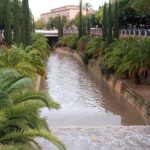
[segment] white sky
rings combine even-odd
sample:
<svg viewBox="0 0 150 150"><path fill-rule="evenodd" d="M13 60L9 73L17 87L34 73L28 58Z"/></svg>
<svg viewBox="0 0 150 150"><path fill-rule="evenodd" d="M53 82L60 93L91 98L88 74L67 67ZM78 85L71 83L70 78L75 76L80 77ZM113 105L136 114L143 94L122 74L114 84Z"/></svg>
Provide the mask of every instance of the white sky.
<svg viewBox="0 0 150 150"><path fill-rule="evenodd" d="M31 9L34 16L35 17L39 17L41 13L49 12L50 10L51 9L67 5L71 4L76 5L80 4L79 3L79 0L29 0L29 4L30 8ZM95 10L97 10L99 6L103 5L105 1L106 2L110 1L108 0L83 0L83 3L88 2L90 3Z"/></svg>

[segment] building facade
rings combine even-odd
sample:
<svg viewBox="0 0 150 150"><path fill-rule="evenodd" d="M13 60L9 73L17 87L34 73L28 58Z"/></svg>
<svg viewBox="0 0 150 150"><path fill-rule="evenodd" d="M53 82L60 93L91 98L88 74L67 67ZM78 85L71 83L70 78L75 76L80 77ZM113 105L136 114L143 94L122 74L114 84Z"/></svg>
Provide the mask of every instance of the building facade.
<svg viewBox="0 0 150 150"><path fill-rule="evenodd" d="M45 23L48 22L49 18L53 18L57 16L64 16L68 19L66 20L70 20L74 19L79 12L79 6L73 5L66 5L68 6L58 7L60 8L51 9L51 10L50 12L41 14L41 21L42 19ZM86 15L86 9L83 9L82 11L83 15ZM92 12L92 10L89 10L89 12Z"/></svg>

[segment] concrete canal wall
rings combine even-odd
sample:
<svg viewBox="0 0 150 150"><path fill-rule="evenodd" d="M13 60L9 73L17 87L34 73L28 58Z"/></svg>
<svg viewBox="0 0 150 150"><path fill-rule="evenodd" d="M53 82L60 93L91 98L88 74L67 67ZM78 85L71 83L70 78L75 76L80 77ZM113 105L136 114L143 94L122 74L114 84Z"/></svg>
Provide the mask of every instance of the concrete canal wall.
<svg viewBox="0 0 150 150"><path fill-rule="evenodd" d="M88 69L93 73L99 78L103 78L109 86L113 88L118 93L126 100L131 104L135 106L144 118L147 124L150 124L150 107L148 107L148 101L150 101L149 99L146 99L139 94L141 93L136 93L133 89L128 86L127 85L124 81L118 79L113 75L108 76L102 75L99 67L99 63L94 60L91 60L88 65Z"/></svg>

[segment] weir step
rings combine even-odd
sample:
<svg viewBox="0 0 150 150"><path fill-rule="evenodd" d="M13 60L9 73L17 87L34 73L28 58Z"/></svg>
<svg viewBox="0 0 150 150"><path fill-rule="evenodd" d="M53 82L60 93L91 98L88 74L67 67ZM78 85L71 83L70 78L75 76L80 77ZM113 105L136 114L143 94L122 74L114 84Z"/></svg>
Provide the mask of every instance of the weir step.
<svg viewBox="0 0 150 150"><path fill-rule="evenodd" d="M63 141L67 148L67 150L150 150L150 126L101 126L99 127L89 127L81 127L83 128L77 127L57 128L52 128L52 133L58 137L61 141ZM41 146L43 150L58 150L52 144L45 140L41 138L36 139Z"/></svg>

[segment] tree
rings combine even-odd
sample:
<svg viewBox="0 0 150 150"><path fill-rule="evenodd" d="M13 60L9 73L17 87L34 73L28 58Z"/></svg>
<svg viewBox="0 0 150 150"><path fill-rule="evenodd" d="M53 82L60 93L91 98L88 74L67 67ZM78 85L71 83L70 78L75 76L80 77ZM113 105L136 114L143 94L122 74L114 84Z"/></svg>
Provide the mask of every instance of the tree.
<svg viewBox="0 0 150 150"><path fill-rule="evenodd" d="M90 19L91 27L96 27L97 25L101 25L100 24L96 17L96 13L95 13L91 15Z"/></svg>
<svg viewBox="0 0 150 150"><path fill-rule="evenodd" d="M80 2L79 9L80 7L79 16L79 26L78 24L79 37L82 37L83 33L83 22L82 9L82 0L80 0Z"/></svg>
<svg viewBox="0 0 150 150"><path fill-rule="evenodd" d="M67 20L65 16L56 16L55 18L51 19L51 24L55 26L58 30L58 34L59 36L63 36L63 29L65 25Z"/></svg>
<svg viewBox="0 0 150 150"><path fill-rule="evenodd" d="M142 83L141 82L142 79L147 79L149 75L150 69L150 40L147 38L141 40L137 40L132 38L128 38L126 39L120 39L115 41L111 46L111 50L106 53L105 52L106 59L105 59L107 63L109 69L113 68L113 70L120 75L122 75L129 78L129 77L134 80L136 84Z"/></svg>
<svg viewBox="0 0 150 150"><path fill-rule="evenodd" d="M113 37L117 39L119 38L119 20L118 7L118 0L115 0L115 4L114 13L114 19L113 23L114 21L113 26Z"/></svg>
<svg viewBox="0 0 150 150"><path fill-rule="evenodd" d="M37 55L38 53L38 57L39 55L42 59L43 60L45 61L49 56L49 50L48 46L47 39L43 34L36 33L32 33L31 35L32 39L32 47L31 47L34 51ZM32 51L31 50L29 48L28 52ZM36 49L38 52L35 52Z"/></svg>
<svg viewBox="0 0 150 150"><path fill-rule="evenodd" d="M103 24L103 13L104 13L103 11L104 11L104 6L103 7L99 7L99 10L95 13L95 18L96 18L97 25L101 26L102 27L102 24ZM105 4L104 4L105 5Z"/></svg>
<svg viewBox="0 0 150 150"><path fill-rule="evenodd" d="M3 0L4 14L4 35L6 43L9 45L12 43L12 35L11 24L10 9L10 4L9 0Z"/></svg>
<svg viewBox="0 0 150 150"><path fill-rule="evenodd" d="M13 32L14 32L13 36L13 40L16 44L20 44L21 40L20 42L20 36L21 38L20 34L21 30L20 32L20 13L18 0L14 0L14 19Z"/></svg>
<svg viewBox="0 0 150 150"><path fill-rule="evenodd" d="M46 26L45 25L43 21L39 19L39 21L38 19L35 23L35 28L38 29L42 29Z"/></svg>
<svg viewBox="0 0 150 150"><path fill-rule="evenodd" d="M93 7L92 6L91 4L87 2L87 3L84 4L84 8L86 9L86 16L90 15L89 14L89 9Z"/></svg>
<svg viewBox="0 0 150 150"><path fill-rule="evenodd" d="M34 89L34 84L33 80L29 77L28 76L24 76L19 73L14 69L5 68L1 68L3 69L0 69L0 102L1 100L0 107L0 114L2 114L0 117L0 143L3 145L7 145L12 144L16 145L19 144L26 145L33 142L35 145L34 138L38 136L42 137L52 142L58 149L62 150L66 150L66 149L63 143L62 143L51 133L45 128L43 120L39 117L38 110L42 107L46 107L50 109L57 109L59 108L59 104L54 101L44 93L32 90Z"/></svg>
<svg viewBox="0 0 150 150"><path fill-rule="evenodd" d="M87 32L88 20L87 16L82 16L82 27L83 25L82 30L82 35L87 35Z"/></svg>
<svg viewBox="0 0 150 150"><path fill-rule="evenodd" d="M49 29L54 29L55 25L54 23L54 19L53 18L49 18L48 23L46 25L46 29L51 30Z"/></svg>
<svg viewBox="0 0 150 150"><path fill-rule="evenodd" d="M130 0L130 2L131 6L144 15L150 15L150 1L148 0Z"/></svg>
<svg viewBox="0 0 150 150"><path fill-rule="evenodd" d="M32 21L32 32L35 32L35 21L33 16Z"/></svg>
<svg viewBox="0 0 150 150"><path fill-rule="evenodd" d="M43 75L45 75L44 63L43 63L41 58L36 53L32 53L34 52L30 50L30 52L26 52L23 48L19 47L19 48L13 45L10 49L5 49L0 55L0 67L3 68L14 68L22 74L27 75L29 75L33 77L33 78L35 77L37 73Z"/></svg>
<svg viewBox="0 0 150 150"><path fill-rule="evenodd" d="M90 22L89 9L93 7L92 6L90 3L86 3L85 2L84 7L86 10L86 34L89 35L90 35L90 25L91 27Z"/></svg>
<svg viewBox="0 0 150 150"><path fill-rule="evenodd" d="M107 39L108 44L110 44L112 41L112 12L111 5L111 1L109 0L108 12L107 12L108 14L108 18L107 23L108 21L108 26Z"/></svg>
<svg viewBox="0 0 150 150"><path fill-rule="evenodd" d="M4 28L4 14L3 5L3 1L1 0L0 3L0 41L2 38L2 31Z"/></svg>
<svg viewBox="0 0 150 150"><path fill-rule="evenodd" d="M31 32L30 28L31 30L30 26L31 28L30 24L31 26L30 21L31 17L30 16L30 12L28 2L28 0L23 0L22 3L22 15L23 19L22 17L23 25L22 23L23 28L22 26L23 30L23 33L21 34L24 34L23 41L24 39L23 43L26 47L27 46L31 44Z"/></svg>
<svg viewBox="0 0 150 150"><path fill-rule="evenodd" d="M103 40L106 40L107 34L107 7L105 2L103 10L103 17L102 26Z"/></svg>

